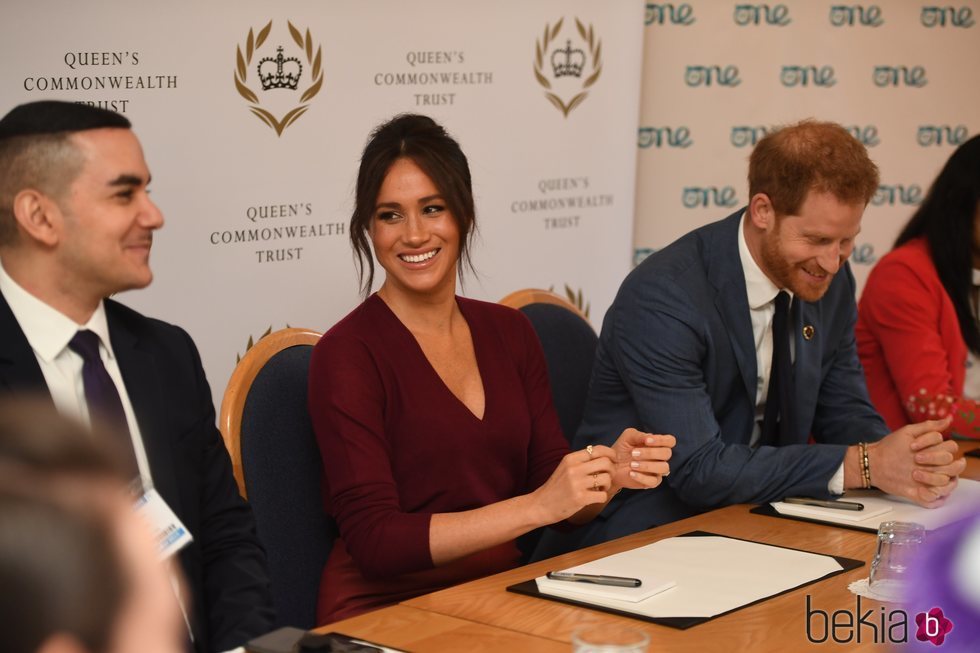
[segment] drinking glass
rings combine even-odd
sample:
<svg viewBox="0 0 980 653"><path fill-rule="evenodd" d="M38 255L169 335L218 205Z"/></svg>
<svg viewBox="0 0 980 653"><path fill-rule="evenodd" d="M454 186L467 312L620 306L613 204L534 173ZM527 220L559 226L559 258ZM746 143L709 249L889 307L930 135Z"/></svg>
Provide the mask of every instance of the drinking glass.
<svg viewBox="0 0 980 653"><path fill-rule="evenodd" d="M876 551L871 565L869 586L873 593L887 600L898 601L906 596L911 574L911 566L914 562L916 554L925 540L925 528L920 524L909 522L886 521L881 523L878 530Z"/></svg>
<svg viewBox="0 0 980 653"><path fill-rule="evenodd" d="M636 628L615 624L594 624L576 629L572 635L573 653L646 653L650 638L646 633Z"/></svg>

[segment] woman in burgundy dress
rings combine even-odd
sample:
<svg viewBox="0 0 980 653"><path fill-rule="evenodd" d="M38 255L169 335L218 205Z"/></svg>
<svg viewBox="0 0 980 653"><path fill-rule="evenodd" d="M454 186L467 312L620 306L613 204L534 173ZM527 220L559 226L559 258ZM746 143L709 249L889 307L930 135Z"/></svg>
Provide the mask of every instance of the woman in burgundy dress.
<svg viewBox="0 0 980 653"><path fill-rule="evenodd" d="M318 623L326 623L518 565L517 536L556 522L582 523L593 518L620 488L655 488L667 472L673 437L626 430L612 448L598 446L570 453L552 404L544 358L534 331L520 312L498 305L456 296L457 275L467 263L475 215L468 162L456 142L430 118L403 114L376 129L362 154L350 231L366 295L371 287L375 268L368 241L386 274L383 286L325 334L312 354L308 404L324 463L324 503L341 531L322 574L318 611Z"/></svg>

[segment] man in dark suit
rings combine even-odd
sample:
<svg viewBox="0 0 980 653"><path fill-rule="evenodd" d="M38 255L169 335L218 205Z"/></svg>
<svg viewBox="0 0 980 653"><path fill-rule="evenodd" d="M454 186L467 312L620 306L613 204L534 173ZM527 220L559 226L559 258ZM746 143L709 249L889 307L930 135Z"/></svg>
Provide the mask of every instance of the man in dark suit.
<svg viewBox="0 0 980 653"><path fill-rule="evenodd" d="M153 232L164 224L162 216L147 194L150 176L138 141L125 116L74 103L44 101L17 106L0 123L0 392L39 391L49 395L60 412L113 424L130 452L131 469L144 489L154 488L192 534L193 541L178 554L190 591L183 605L197 652L227 651L270 629L273 619L265 555L256 538L251 511L236 492L229 459L216 428L211 395L195 345L182 329L142 315L108 298L119 291L147 286L153 277L148 263Z"/></svg>
<svg viewBox="0 0 980 653"><path fill-rule="evenodd" d="M776 500L795 495L828 498L869 484L928 506L939 505L954 488L964 461L954 461L955 443L941 440L946 419L908 426L891 434L869 401L855 346L855 280L846 262L860 228L861 217L878 184L878 172L862 145L837 124L806 121L768 135L754 149L749 165L749 206L724 219L696 230L647 258L627 277L604 321L584 417L572 449L604 442L627 426L676 436L669 476L657 490L622 492L590 526L567 537L549 532L538 550L538 557L607 540L725 505Z"/></svg>

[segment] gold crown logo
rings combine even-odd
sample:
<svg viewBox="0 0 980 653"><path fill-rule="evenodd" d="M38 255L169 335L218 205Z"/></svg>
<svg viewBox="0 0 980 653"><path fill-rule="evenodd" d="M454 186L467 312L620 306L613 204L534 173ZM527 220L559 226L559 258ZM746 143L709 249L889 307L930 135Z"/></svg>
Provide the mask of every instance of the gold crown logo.
<svg viewBox="0 0 980 653"><path fill-rule="evenodd" d="M587 64L591 63L591 73L581 83L579 90L566 101L558 95L560 89L554 88L551 80L546 75L546 55L549 51L549 47L558 36L564 23L564 18L559 19L554 25L545 24L543 37L537 40L533 70L536 79L545 92L545 97L567 118L570 112L585 100L588 95L588 90L600 77L602 70L602 41L597 37L591 24L587 28L576 16L575 26L579 35L587 46L588 54L580 49L573 49L571 39L566 39L566 48L557 48L551 52L550 61L554 81L563 78L580 78L586 69Z"/></svg>
<svg viewBox="0 0 980 653"><path fill-rule="evenodd" d="M309 103L321 90L323 81L322 62L322 48L315 45L309 29L305 29L305 35L287 20L288 29L293 40L305 55L306 62L311 68L311 85L301 92L298 106L293 107L280 118L262 106L259 97L248 85L248 72L257 50L262 47L269 35L272 25L271 20L256 35L250 27L244 48L237 47L235 83L239 95L248 102L250 111L279 135L309 109ZM257 67L258 77L264 91L278 88L297 89L303 69L302 63L296 58L284 57L281 45L275 58L268 57L261 59Z"/></svg>
<svg viewBox="0 0 980 653"><path fill-rule="evenodd" d="M284 88L296 91L302 71L302 65L299 59L293 57L285 58L283 54L283 46L278 46L276 58L266 57L261 59L257 68L258 74L263 90L268 90L276 88Z"/></svg>
<svg viewBox="0 0 980 653"><path fill-rule="evenodd" d="M551 56L551 62L555 77L569 76L580 77L582 73L585 63L585 53L580 49L572 49L570 40L568 38L566 48L554 50ZM564 55L563 59L560 55Z"/></svg>

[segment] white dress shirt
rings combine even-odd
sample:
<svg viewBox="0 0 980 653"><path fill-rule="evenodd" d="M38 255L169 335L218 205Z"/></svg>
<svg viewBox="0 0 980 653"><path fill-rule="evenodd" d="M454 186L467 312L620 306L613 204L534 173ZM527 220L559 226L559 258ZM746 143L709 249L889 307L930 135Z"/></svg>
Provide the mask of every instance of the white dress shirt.
<svg viewBox="0 0 980 653"><path fill-rule="evenodd" d="M68 347L69 342L78 330L85 329L91 330L99 337L101 358L118 391L125 413L143 486L147 489L152 488L152 477L135 416L110 340L104 305L102 301L86 324L81 325L32 295L11 278L0 263L0 290L31 346L55 405L62 414L75 418L86 424L91 424L85 395L82 373L83 358Z"/></svg>
<svg viewBox="0 0 980 653"><path fill-rule="evenodd" d="M755 347L757 368L755 407L755 420L749 446L757 447L761 439L761 425L764 415L770 377L773 349L772 323L775 311L775 299L781 289L772 282L760 268L749 251L744 234L745 224L748 214L747 209L741 219L738 231L738 245L740 260L744 276ZM828 484L829 492L836 494L843 494L844 469L842 464ZM795 359L795 341L791 336L790 341L791 359ZM785 290L793 300L793 292Z"/></svg>
<svg viewBox="0 0 980 653"><path fill-rule="evenodd" d="M0 290L33 350L55 405L60 413L90 425L90 417L85 397L82 373L83 358L67 346L77 331L84 329L92 330L100 339L100 357L119 394L124 410L138 466L143 490L148 490L153 487L149 465L134 412L110 340L104 303L100 302L96 310L86 324L78 325L74 321L29 293L8 275L0 261ZM181 595L179 578L172 569L167 569L189 636L193 640L184 600Z"/></svg>
<svg viewBox="0 0 980 653"><path fill-rule="evenodd" d="M67 346L77 331L84 329L92 330L100 339L100 357L119 394L124 410L144 491L153 488L151 472L134 411L111 344L104 304L102 301L86 324L78 325L74 321L29 293L8 275L0 262L0 290L33 350L53 400L59 412L90 425L90 417L85 397L82 373L83 358ZM179 578L173 568L167 569L190 640L194 639L191 629Z"/></svg>

